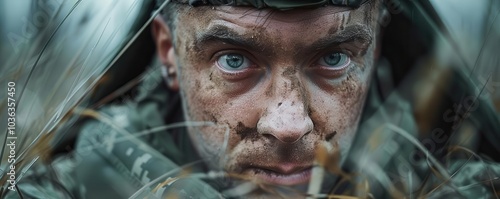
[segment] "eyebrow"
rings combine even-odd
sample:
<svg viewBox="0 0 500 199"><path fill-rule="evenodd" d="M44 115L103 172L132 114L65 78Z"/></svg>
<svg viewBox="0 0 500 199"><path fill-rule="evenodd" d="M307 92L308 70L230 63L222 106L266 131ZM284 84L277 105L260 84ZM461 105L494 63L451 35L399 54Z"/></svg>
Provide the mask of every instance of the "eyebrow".
<svg viewBox="0 0 500 199"><path fill-rule="evenodd" d="M371 29L364 25L358 24L347 26L342 30L334 33L330 33L327 37L322 38L313 43L305 49L310 52L328 48L332 46L338 45L344 43L354 42L357 41L364 45L368 46L372 42L373 38Z"/></svg>
<svg viewBox="0 0 500 199"><path fill-rule="evenodd" d="M196 36L195 45L202 48L210 43L217 42L224 42L233 45L249 49L249 50L262 52L268 54L272 54L271 50L263 43L258 41L265 41L265 39L257 41L257 40L248 38L240 34L226 26L218 24L211 27L208 30L201 33ZM371 30L367 26L358 24L348 26L341 30L334 33L330 33L325 37L318 40L309 45L305 46L297 47L300 51L311 52L320 50L344 43L358 41L364 44L370 44L373 38Z"/></svg>
<svg viewBox="0 0 500 199"><path fill-rule="evenodd" d="M204 32L196 36L195 45L202 48L206 45L213 42L223 42L228 43L232 45L243 47L251 50L255 50L260 49L259 51L265 51L266 47L265 45L253 39L250 39L223 25L214 25Z"/></svg>

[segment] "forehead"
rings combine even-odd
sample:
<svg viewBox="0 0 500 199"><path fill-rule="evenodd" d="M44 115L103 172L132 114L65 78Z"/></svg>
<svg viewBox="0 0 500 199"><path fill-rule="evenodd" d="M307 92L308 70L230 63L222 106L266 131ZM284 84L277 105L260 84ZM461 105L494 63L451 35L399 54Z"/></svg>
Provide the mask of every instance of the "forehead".
<svg viewBox="0 0 500 199"><path fill-rule="evenodd" d="M253 24L254 23L272 21L295 24L306 23L313 21L338 15L350 14L358 17L362 17L366 20L372 10L372 3L368 3L357 9L347 7L331 6L325 6L317 8L308 8L285 10L286 11L271 9L257 9L249 7L239 7L225 6L211 7L211 10L219 16L223 18L236 20L245 23Z"/></svg>
<svg viewBox="0 0 500 199"><path fill-rule="evenodd" d="M367 3L356 9L345 7L331 6L327 6L311 9L295 9L286 11L282 11L270 9L258 9L247 7L213 6L189 7L179 14L178 21L176 29L182 29L193 34L195 38L199 38L199 35L218 28L225 27L240 35L245 35L257 39L263 40L274 35L273 41L278 36L280 41L288 41L292 40L296 41L309 42L315 41L326 36L334 34L344 29L349 29L350 26L356 26L359 30L363 29L367 32L373 33L375 28L374 23L378 14L376 7L373 3Z"/></svg>

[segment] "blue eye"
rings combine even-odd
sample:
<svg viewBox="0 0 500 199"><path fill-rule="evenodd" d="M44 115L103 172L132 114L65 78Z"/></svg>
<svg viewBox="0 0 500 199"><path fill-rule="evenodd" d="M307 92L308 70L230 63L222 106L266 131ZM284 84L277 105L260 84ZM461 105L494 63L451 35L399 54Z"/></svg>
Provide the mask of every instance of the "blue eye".
<svg viewBox="0 0 500 199"><path fill-rule="evenodd" d="M317 63L327 68L334 70L339 70L345 68L350 63L350 59L349 56L343 53L341 53L335 52L322 57L320 59Z"/></svg>
<svg viewBox="0 0 500 199"><path fill-rule="evenodd" d="M232 72L233 71L240 71L245 69L251 66L251 63L249 59L244 56L240 54L234 53L228 53L230 54L221 55L217 61L218 65L224 70Z"/></svg>

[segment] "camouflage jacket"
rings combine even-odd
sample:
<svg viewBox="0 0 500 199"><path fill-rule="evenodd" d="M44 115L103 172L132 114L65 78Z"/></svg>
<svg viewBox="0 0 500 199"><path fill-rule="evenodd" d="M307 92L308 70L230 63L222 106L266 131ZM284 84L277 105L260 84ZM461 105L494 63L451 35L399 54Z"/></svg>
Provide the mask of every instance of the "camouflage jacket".
<svg viewBox="0 0 500 199"><path fill-rule="evenodd" d="M145 79L138 88L138 94L133 98L126 100L122 103L108 104L97 111L81 110L98 114L98 117L87 119L77 127L70 129L78 131L78 138L75 148L71 153L58 157L49 165L38 164L32 167L25 178L21 180L18 184L24 198L128 198L144 187L144 193L149 194L154 186L165 181L170 176L178 176L181 170L179 166L198 160L197 156L189 142L183 125L174 125L182 120L182 113L178 94L169 92L164 83L159 71L155 70L146 74ZM189 194L203 193L204 196L209 196L213 191L211 187L197 180L175 182L171 187L178 186L175 192ZM153 191L160 197L166 189L165 187ZM10 191L8 198L16 198L20 197L17 193ZM140 199L146 195L137 195ZM153 128L164 128L159 130ZM195 170L200 169L190 167Z"/></svg>

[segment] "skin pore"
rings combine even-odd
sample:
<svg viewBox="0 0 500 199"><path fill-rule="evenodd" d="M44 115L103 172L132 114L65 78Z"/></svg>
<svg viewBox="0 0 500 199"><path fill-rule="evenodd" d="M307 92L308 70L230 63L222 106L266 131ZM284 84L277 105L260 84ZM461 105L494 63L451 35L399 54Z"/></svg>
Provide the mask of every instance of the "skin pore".
<svg viewBox="0 0 500 199"><path fill-rule="evenodd" d="M292 185L308 183L316 149L320 143L332 152L340 149L340 154L345 154L356 131L374 68L377 33L378 2L372 1L356 9L332 6L309 9L297 9L285 11L269 10L258 10L246 7L208 6L193 7L185 6L179 11L174 35L158 16L155 20L153 29L160 58L169 71L175 71L177 79L169 87L180 90L187 121L210 121L229 128L227 147L223 148L225 134L224 130L209 127L188 129L194 146L212 169L223 169L229 172L249 175L270 184Z"/></svg>

